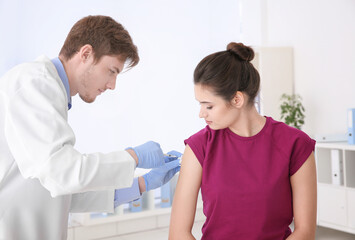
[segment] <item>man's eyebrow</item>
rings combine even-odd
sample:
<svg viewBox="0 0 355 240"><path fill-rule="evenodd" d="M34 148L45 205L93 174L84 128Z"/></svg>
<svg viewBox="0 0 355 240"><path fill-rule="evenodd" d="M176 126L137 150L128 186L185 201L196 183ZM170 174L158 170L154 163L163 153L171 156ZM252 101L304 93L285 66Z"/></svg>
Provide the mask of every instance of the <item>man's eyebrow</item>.
<svg viewBox="0 0 355 240"><path fill-rule="evenodd" d="M120 69L116 67L113 68L117 71L118 75L120 73Z"/></svg>

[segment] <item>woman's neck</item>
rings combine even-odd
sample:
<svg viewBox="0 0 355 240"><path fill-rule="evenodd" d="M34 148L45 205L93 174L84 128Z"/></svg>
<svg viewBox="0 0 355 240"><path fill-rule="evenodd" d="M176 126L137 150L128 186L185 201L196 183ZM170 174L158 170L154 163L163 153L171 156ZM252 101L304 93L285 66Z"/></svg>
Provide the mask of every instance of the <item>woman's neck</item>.
<svg viewBox="0 0 355 240"><path fill-rule="evenodd" d="M249 137L253 136L257 134L261 131L264 126L266 122L266 118L260 115L257 111L255 107L254 106L249 108L241 110L240 115L239 115L237 120L236 121L233 125L229 127L230 130L236 134L243 137Z"/></svg>

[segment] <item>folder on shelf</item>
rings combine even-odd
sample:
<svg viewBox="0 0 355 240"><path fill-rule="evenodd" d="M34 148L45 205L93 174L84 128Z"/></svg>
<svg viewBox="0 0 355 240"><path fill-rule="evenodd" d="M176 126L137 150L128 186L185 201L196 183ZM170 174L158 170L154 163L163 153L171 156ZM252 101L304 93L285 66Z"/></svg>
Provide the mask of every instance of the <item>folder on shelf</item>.
<svg viewBox="0 0 355 240"><path fill-rule="evenodd" d="M332 149L331 152L331 161L332 179L332 184L335 185L339 185L339 186L343 185L343 168L342 153L340 150L336 149Z"/></svg>
<svg viewBox="0 0 355 240"><path fill-rule="evenodd" d="M172 203L171 194L171 189L169 181L168 183L164 184L161 188L161 207L170 207Z"/></svg>
<svg viewBox="0 0 355 240"><path fill-rule="evenodd" d="M138 212L142 211L142 201L140 197L139 199L135 200L131 202L130 201L129 207L130 205L130 211L133 212Z"/></svg>
<svg viewBox="0 0 355 240"><path fill-rule="evenodd" d="M351 108L353 109L348 109L348 143L351 144L355 144L355 108Z"/></svg>
<svg viewBox="0 0 355 240"><path fill-rule="evenodd" d="M161 187L161 207L171 207L173 200L177 182L178 178L178 174L176 174L170 181Z"/></svg>

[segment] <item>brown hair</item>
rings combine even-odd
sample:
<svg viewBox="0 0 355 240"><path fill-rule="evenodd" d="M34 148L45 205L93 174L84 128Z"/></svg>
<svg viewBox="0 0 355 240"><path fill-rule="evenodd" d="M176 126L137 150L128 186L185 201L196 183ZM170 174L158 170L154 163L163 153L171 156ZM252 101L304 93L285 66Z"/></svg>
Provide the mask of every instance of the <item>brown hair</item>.
<svg viewBox="0 0 355 240"><path fill-rule="evenodd" d="M139 58L137 48L133 43L128 31L119 23L110 17L106 16L87 16L76 22L70 31L60 52L60 54L67 60L73 57L74 54L78 52L80 48L86 44L90 44L94 51L95 62L98 62L102 56L107 55L113 56L117 55L129 61L128 67L130 68L138 64Z"/></svg>
<svg viewBox="0 0 355 240"><path fill-rule="evenodd" d="M239 91L246 93L249 98L249 103L253 103L258 93L260 84L260 77L258 72L250 62L254 57L254 53L253 49L241 43L230 42L227 46L227 50L225 51L217 52L207 56L198 64L194 72L194 84L201 84L212 88L216 95L220 96L228 102L233 99L236 92Z"/></svg>

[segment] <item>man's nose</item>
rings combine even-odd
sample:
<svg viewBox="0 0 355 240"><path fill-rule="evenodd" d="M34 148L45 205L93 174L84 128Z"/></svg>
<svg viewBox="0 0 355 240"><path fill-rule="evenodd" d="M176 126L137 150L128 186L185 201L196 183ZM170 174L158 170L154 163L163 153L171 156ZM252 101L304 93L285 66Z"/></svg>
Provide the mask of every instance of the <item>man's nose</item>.
<svg viewBox="0 0 355 240"><path fill-rule="evenodd" d="M116 85L116 77L114 80L110 80L107 84L108 85L106 85L108 89L113 90L115 89Z"/></svg>

